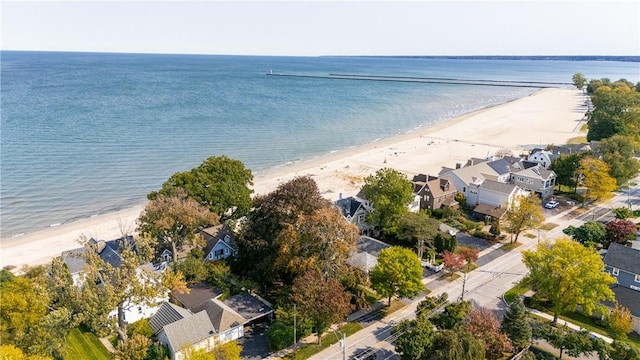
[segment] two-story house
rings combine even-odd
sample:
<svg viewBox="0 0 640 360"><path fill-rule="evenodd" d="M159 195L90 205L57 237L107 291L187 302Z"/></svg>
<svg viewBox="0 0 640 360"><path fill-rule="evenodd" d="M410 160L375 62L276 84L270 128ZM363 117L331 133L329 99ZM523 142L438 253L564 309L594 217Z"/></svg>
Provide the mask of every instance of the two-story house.
<svg viewBox="0 0 640 360"><path fill-rule="evenodd" d="M539 150L534 152L533 152L529 155L528 160L528 161L541 165L543 168L548 169L554 157L552 152L548 150Z"/></svg>
<svg viewBox="0 0 640 360"><path fill-rule="evenodd" d="M458 191L453 182L450 178L444 177L440 178L423 174L418 174L412 178L413 193L419 197L420 201L420 209L426 210L424 209L432 210L441 208L447 206L454 208L458 208L458 203L455 199L455 196Z"/></svg>
<svg viewBox="0 0 640 360"><path fill-rule="evenodd" d="M360 229L361 233L366 233L372 228L366 221L366 216L371 210L369 202L361 198L354 196L343 198L340 194L340 197L334 204L341 212L344 217L349 223L354 224Z"/></svg>
<svg viewBox="0 0 640 360"><path fill-rule="evenodd" d="M636 249L615 243L611 243L603 260L605 264L605 270L616 278L616 284L611 287L615 294L616 300L619 304L629 309L634 320L633 330L640 332L640 249Z"/></svg>
<svg viewBox="0 0 640 360"><path fill-rule="evenodd" d="M551 170L546 169L540 165L536 165L513 173L511 175L511 183L516 185L523 189L533 192L538 195L541 199L545 199L553 195L553 190L556 183L556 174Z"/></svg>
<svg viewBox="0 0 640 360"><path fill-rule="evenodd" d="M213 261L218 260L225 259L231 256L235 256L237 252L234 246L233 234L230 228L225 225L217 225L204 229L200 232L206 243L204 250L205 260Z"/></svg>

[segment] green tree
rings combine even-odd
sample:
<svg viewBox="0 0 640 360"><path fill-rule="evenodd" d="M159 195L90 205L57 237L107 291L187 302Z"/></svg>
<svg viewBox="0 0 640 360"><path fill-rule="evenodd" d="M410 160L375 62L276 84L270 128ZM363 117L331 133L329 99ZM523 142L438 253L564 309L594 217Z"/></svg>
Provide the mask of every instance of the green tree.
<svg viewBox="0 0 640 360"><path fill-rule="evenodd" d="M242 347L234 341L215 346L213 353L215 360L242 360L240 355L242 351Z"/></svg>
<svg viewBox="0 0 640 360"><path fill-rule="evenodd" d="M609 286L616 280L603 270L604 264L601 257L594 249L585 247L575 241L565 238L558 238L553 245L545 242L539 245L537 251L526 250L522 252L523 262L528 268L530 273L527 278L530 283L536 290L536 297L552 301L555 324L558 314L567 311L574 311L579 304L586 314L591 314L596 308L600 308L600 302L604 300L612 300L614 296Z"/></svg>
<svg viewBox="0 0 640 360"><path fill-rule="evenodd" d="M296 305L302 316L311 320L316 330L318 338L318 344L321 344L321 336L332 324L341 320L351 311L350 296L336 279L327 278L316 269L307 272L297 278L292 286L291 299Z"/></svg>
<svg viewBox="0 0 640 360"><path fill-rule="evenodd" d="M577 172L581 160L589 153L583 152L578 153L568 154L563 154L552 160L550 167L557 175L556 181L559 187L563 186L573 187L575 192L577 185Z"/></svg>
<svg viewBox="0 0 640 360"><path fill-rule="evenodd" d="M435 337L434 325L429 320L424 317L418 317L413 320L404 320L394 327L392 334L397 336L397 340L395 341L396 351L401 354L401 359L414 360L427 360L431 358L432 354L432 348Z"/></svg>
<svg viewBox="0 0 640 360"><path fill-rule="evenodd" d="M572 77L572 81L576 88L580 90L583 88L587 81L583 74L579 73L575 73Z"/></svg>
<svg viewBox="0 0 640 360"><path fill-rule="evenodd" d="M532 335L532 330L527 318L527 314L526 309L522 300L518 298L517 300L511 303L502 320L502 331L505 332L511 341L515 348L520 350L525 348L530 344Z"/></svg>
<svg viewBox="0 0 640 360"><path fill-rule="evenodd" d="M482 341L467 331L462 329L450 330L446 329L438 332L435 339L433 349L437 359L448 360L481 360L485 359L485 351Z"/></svg>
<svg viewBox="0 0 640 360"><path fill-rule="evenodd" d="M173 195L159 195L149 202L138 219L139 231L146 234L159 241L159 246L171 246L173 260L177 261L177 252L187 246L197 244L203 241L201 236L195 232L199 227L218 224L219 217L207 209L192 198L188 197L181 188L177 188Z"/></svg>
<svg viewBox="0 0 640 360"><path fill-rule="evenodd" d="M610 137L617 134L623 134L636 137L638 135L639 119L638 106L640 103L640 94L633 88L624 83L619 83L615 86L609 82L602 82L598 85L593 85L590 83L592 94L591 98L594 108L588 115L589 119L588 121L589 129L587 136L587 141L600 140Z"/></svg>
<svg viewBox="0 0 640 360"><path fill-rule="evenodd" d="M618 187L625 185L628 181L638 175L640 168L640 162L635 158L636 154L640 148L640 144L631 136L615 135L608 138L602 139L599 145L599 150L603 160L609 167L609 175L616 179Z"/></svg>
<svg viewBox="0 0 640 360"><path fill-rule="evenodd" d="M606 240L606 230L605 225L599 222L593 221L589 221L576 228L568 228L569 230L565 229L565 233L572 236L573 239L577 241L586 246L594 246L604 244Z"/></svg>
<svg viewBox="0 0 640 360"><path fill-rule="evenodd" d="M0 347L0 360L50 360L52 358L38 355L34 355L24 354L23 350L11 344L2 344Z"/></svg>
<svg viewBox="0 0 640 360"><path fill-rule="evenodd" d="M610 221L605 225L606 233L606 247L608 248L609 244L613 242L623 245L625 245L629 242L634 239L637 232L636 224L629 220L614 219Z"/></svg>
<svg viewBox="0 0 640 360"><path fill-rule="evenodd" d="M608 356L613 360L636 360L640 359L640 349L630 343L623 341L618 340L614 340L607 352Z"/></svg>
<svg viewBox="0 0 640 360"><path fill-rule="evenodd" d="M622 220L632 217L634 217L632 212L629 208L625 207L619 207L614 209L613 210L614 214L617 219L624 219Z"/></svg>
<svg viewBox="0 0 640 360"><path fill-rule="evenodd" d="M617 187L615 179L609 175L609 166L602 160L589 157L581 159L579 167L578 173L582 175L583 184L588 188L584 198L596 200L602 199L610 197L612 192L616 190Z"/></svg>
<svg viewBox="0 0 640 360"><path fill-rule="evenodd" d="M395 246L380 251L378 258L378 264L371 270L369 274L373 289L377 291L382 297L388 297L388 303L390 306L392 296L397 295L403 297L411 297L415 296L425 288L421 281L423 273L422 265L415 253L408 249Z"/></svg>
<svg viewBox="0 0 640 360"><path fill-rule="evenodd" d="M241 161L222 156L212 156L207 159L199 166L189 171L174 174L164 183L159 191L150 193L147 197L152 201L160 194L167 196L175 195L178 188L184 189L187 195L206 207L212 212L217 214L223 220L240 218L248 213L251 207L251 195L253 191L250 187L253 183L253 176L251 170L245 168Z"/></svg>
<svg viewBox="0 0 640 360"><path fill-rule="evenodd" d="M398 222L402 215L408 212L408 205L413 201L413 192L412 185L407 176L394 169L388 168L384 168L377 171L376 173L365 178L365 184L362 189L362 193L367 200L371 202L374 210L367 215L367 221L377 226L386 234L394 234L397 228Z"/></svg>
<svg viewBox="0 0 640 360"><path fill-rule="evenodd" d="M623 340L627 338L627 334L628 334L632 331L633 323L633 319L629 310L623 306L619 305L617 301L614 307L609 314L607 318L608 326L613 333L615 339Z"/></svg>
<svg viewBox="0 0 640 360"><path fill-rule="evenodd" d="M492 310L482 307L472 309L465 319L464 326L465 329L483 342L485 351L486 359L493 360L504 358L505 354L511 352L512 345L507 335L501 331L500 323Z"/></svg>
<svg viewBox="0 0 640 360"><path fill-rule="evenodd" d="M515 240L512 236L512 243L516 243L520 233L524 230L539 227L544 220L544 215L542 211L540 200L537 196L526 196L522 195L517 197L507 211L505 216L506 224L503 229L511 234L515 234Z"/></svg>
<svg viewBox="0 0 640 360"><path fill-rule="evenodd" d="M460 328L462 326L465 319L468 315L472 309L471 301L460 301L458 302L450 303L445 307L444 311L433 318L432 319L433 324L437 326L440 330L448 329L448 330Z"/></svg>
<svg viewBox="0 0 640 360"><path fill-rule="evenodd" d="M149 348L151 344L151 340L143 335L138 334L134 334L126 340L119 342L116 348L116 352L115 357L118 360L145 360Z"/></svg>
<svg viewBox="0 0 640 360"><path fill-rule="evenodd" d="M560 355L559 357L561 360L565 349L568 355L575 357L592 352L594 349L589 331L583 330L576 332L568 328L566 325L559 328L546 323L544 324L539 324L533 328L534 337L545 339L552 345L560 350Z"/></svg>
<svg viewBox="0 0 640 360"><path fill-rule="evenodd" d="M439 222L432 218L428 217L425 213L421 212L416 213L408 212L400 218L397 234L398 239L404 242L402 243L409 247L416 247L419 259L422 259L425 250L434 250L434 239L439 231Z"/></svg>

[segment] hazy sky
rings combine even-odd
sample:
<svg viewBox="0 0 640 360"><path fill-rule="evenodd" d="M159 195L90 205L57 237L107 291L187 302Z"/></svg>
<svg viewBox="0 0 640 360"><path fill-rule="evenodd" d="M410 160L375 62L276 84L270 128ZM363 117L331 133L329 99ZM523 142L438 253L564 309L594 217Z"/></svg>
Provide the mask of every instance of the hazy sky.
<svg viewBox="0 0 640 360"><path fill-rule="evenodd" d="M1 6L1 50L42 50L163 53L275 55L640 55L640 1L547 1L543 0L479 1L319 1L192 1L133 1L47 1L37 2L3 0Z"/></svg>

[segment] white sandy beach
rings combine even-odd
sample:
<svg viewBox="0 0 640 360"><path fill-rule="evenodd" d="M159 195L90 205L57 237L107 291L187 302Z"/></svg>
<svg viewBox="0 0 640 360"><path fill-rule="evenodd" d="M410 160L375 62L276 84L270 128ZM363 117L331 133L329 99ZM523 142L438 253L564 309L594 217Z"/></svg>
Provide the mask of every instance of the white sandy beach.
<svg viewBox="0 0 640 360"><path fill-rule="evenodd" d="M383 167L389 167L402 171L410 177L419 173L436 175L442 166L454 167L456 163L464 163L468 158L475 157L483 158L505 148L517 155L533 147L564 143L569 139L580 135L579 129L585 112L585 95L575 89L544 89L528 97L454 118L410 133L284 167L254 177L254 189L257 194L263 194L273 190L281 183L298 176L306 175L313 176L326 199L335 200L341 195L349 196L359 192L364 177ZM83 235L107 240L119 237L123 231L130 232L135 228L135 221L144 206L133 208L94 217L9 239L2 239L0 243L0 267L44 264L63 251L78 247L77 240Z"/></svg>

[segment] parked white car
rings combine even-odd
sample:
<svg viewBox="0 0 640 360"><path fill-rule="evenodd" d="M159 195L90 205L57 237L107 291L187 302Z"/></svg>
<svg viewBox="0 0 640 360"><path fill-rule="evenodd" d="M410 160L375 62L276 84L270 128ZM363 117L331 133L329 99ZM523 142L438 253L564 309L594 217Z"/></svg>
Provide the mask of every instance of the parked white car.
<svg viewBox="0 0 640 360"><path fill-rule="evenodd" d="M548 209L553 209L559 205L559 202L555 201L556 200L552 200L548 202L547 202L544 207Z"/></svg>

